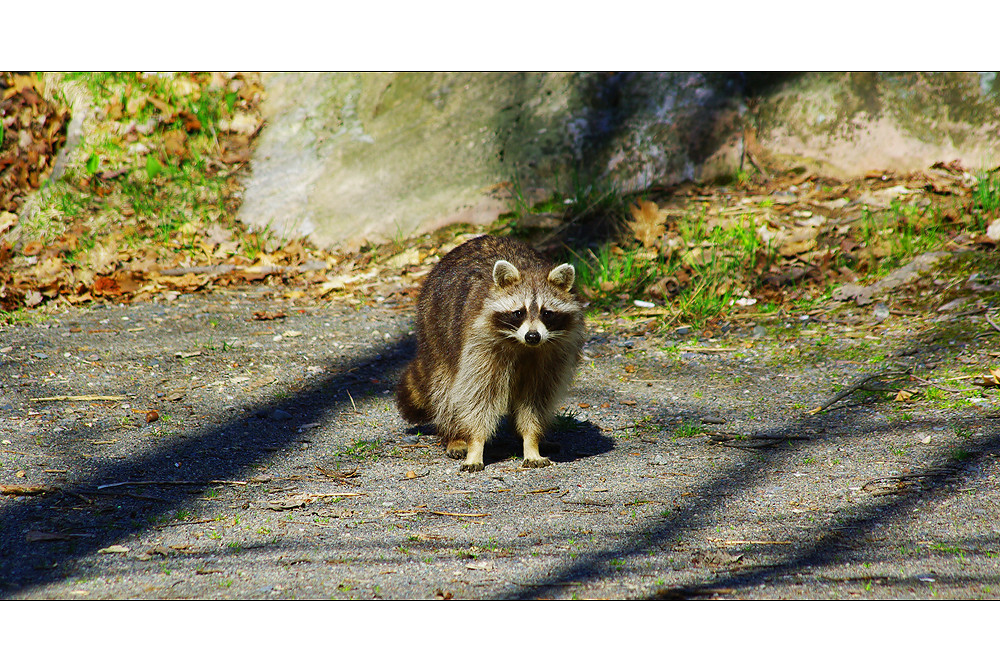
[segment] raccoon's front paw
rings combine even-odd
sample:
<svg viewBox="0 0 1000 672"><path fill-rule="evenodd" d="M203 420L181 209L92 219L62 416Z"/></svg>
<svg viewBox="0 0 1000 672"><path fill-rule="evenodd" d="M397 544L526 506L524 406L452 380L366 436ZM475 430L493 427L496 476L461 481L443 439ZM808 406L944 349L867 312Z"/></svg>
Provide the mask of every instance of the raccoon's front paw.
<svg viewBox="0 0 1000 672"><path fill-rule="evenodd" d="M544 458L535 458L529 459L527 458L523 460L522 467L525 468L537 468L550 466L552 463L550 459Z"/></svg>
<svg viewBox="0 0 1000 672"><path fill-rule="evenodd" d="M484 462L475 462L473 463L463 462L460 467L460 472L476 472L484 470Z"/></svg>
<svg viewBox="0 0 1000 672"><path fill-rule="evenodd" d="M446 452L447 456L453 459L462 459L466 457L468 450L468 445L466 441L462 440L454 440L449 442L446 448Z"/></svg>

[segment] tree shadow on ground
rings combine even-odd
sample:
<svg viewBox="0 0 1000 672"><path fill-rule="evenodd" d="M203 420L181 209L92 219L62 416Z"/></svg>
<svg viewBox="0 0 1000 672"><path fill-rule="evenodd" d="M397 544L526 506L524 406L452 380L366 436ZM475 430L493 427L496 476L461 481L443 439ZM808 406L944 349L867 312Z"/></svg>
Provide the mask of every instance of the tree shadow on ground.
<svg viewBox="0 0 1000 672"><path fill-rule="evenodd" d="M1000 431L987 439L967 446L974 456L968 460L943 459L929 466L920 490L897 495L892 502L857 503L842 511L836 526L816 525L813 529L813 543L791 544L773 552L779 556L779 560L737 572L721 573L715 578L652 592L645 597L674 599L702 597L758 585L800 572L832 567L844 560L845 548L862 540L879 526L910 513L917 502L944 497L959 473L1000 452ZM581 556L558 573L554 573L545 584L511 591L504 597L517 600L547 598L560 594L565 584L590 582L613 574L612 562L644 556L650 549L671 541L690 529L704 526L698 519L721 508L738 493L759 485L764 479L766 472L785 463L784 454L770 453L754 465L743 464L722 472L706 484L693 488L685 503L666 520L655 522L622 539L616 546ZM794 425L771 428L777 431L794 431Z"/></svg>
<svg viewBox="0 0 1000 672"><path fill-rule="evenodd" d="M0 525L0 597L11 598L25 590L71 576L74 563L155 524L151 521L193 501L211 481L241 478L258 463L267 462L296 443L299 435L261 420L281 408L295 408L297 423L321 422L332 409L350 409L350 400L341 390L372 378L394 381L414 350L412 337L386 344L379 352L353 359L347 371L316 379L291 398L273 399L242 411L233 411L210 431L164 440L146 454L99 463L62 492L6 504ZM960 444L968 458L941 457L924 463L919 491L901 493L888 500L857 502L843 508L836 524L817 524L809 530L811 540L777 548L774 561L675 587L661 594L653 591L647 597L697 597L783 579L786 575L835 565L880 525L908 514L917 501L945 497L954 485L976 478L969 473L1000 452L1000 429L985 438ZM505 595L516 600L560 595L561 584L613 576L613 561L642 555L677 538L677 534L704 527L703 516L722 510L731 499L762 484L769 470L787 465L794 451L759 451L759 459L729 467L696 487L669 518L649 523L602 551L581 554L543 584L518 586ZM163 478L166 473L173 480L190 483L190 488L139 492L115 498L96 515L74 513L73 505L101 502L109 484ZM584 456L609 451L615 443L595 425L583 423L579 433L569 433L573 444L568 454L556 456L556 461L571 462ZM826 424L845 427L844 433L872 431L859 423L864 407L842 407ZM74 530L74 536L29 542L26 535L59 527ZM807 423L803 420L791 420L764 429L775 434L797 434ZM59 439L62 444L100 439L103 430L89 427L76 435ZM660 420L680 418L675 404L666 404ZM938 349L934 356L945 358L956 353Z"/></svg>
<svg viewBox="0 0 1000 672"><path fill-rule="evenodd" d="M817 524L810 529L812 541L785 545L771 552L777 557L774 561L730 572L721 571L713 578L649 592L645 597L652 599L687 599L708 597L787 578L798 573L832 567L845 560L859 543L881 526L910 514L917 503L943 499L957 486L979 477L980 468L1000 453L1000 428L983 437L955 443L955 449L923 464L907 476L917 486L892 495L892 499L874 498L866 502L857 501L839 510L836 524ZM768 472L785 467L796 453L810 443L806 441L791 449L781 446L753 451L759 459L743 461L691 490L668 519L657 520L622 538L620 543L597 552L581 554L543 584L513 588L503 597L516 600L552 598L561 595L566 585L590 582L615 575L613 565L625 558L640 558L654 548L670 545L683 532L704 527L703 519L721 510L737 495L755 489L765 481ZM761 428L760 434L793 435L813 433L817 423L838 428L837 436L868 435L874 430L859 421L869 407L861 405L835 407L838 417L824 418L806 416ZM672 408L663 410L654 421L667 424L692 414ZM925 356L932 350L937 357L948 357L948 349L925 348ZM898 578L883 581L884 585L908 583ZM914 350L915 340L899 351ZM994 549L998 539L987 539Z"/></svg>
<svg viewBox="0 0 1000 672"><path fill-rule="evenodd" d="M273 459L275 455L290 448L302 436L262 420L280 409L294 408L298 425L320 422L331 409L350 407L350 400L338 393L346 386L371 377L395 379L412 349L412 337L388 345L381 353L356 360L347 372L321 378L293 397L276 399L234 414L211 430L197 435L165 441L148 454L121 460L107 460L61 492L36 498L25 498L7 507L0 521L0 598L9 598L28 588L64 578L63 566L116 543L138 530L149 528L152 521L194 500L213 481L237 480L255 464ZM166 493L156 490L114 497L113 504L98 509L105 514L98 523L78 522L71 509L82 501L89 507L114 493L109 484L153 480L174 480L191 486L178 497L176 487ZM54 541L28 543L26 534L52 526L54 517L87 530L68 539L57 534ZM92 440L102 432L90 428L86 437L69 437L61 441Z"/></svg>

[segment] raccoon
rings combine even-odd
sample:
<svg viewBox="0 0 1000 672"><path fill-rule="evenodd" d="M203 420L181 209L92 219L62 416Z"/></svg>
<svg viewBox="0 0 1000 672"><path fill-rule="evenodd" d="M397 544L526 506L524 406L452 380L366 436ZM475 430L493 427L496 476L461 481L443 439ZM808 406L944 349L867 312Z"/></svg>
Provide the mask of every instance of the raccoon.
<svg viewBox="0 0 1000 672"><path fill-rule="evenodd" d="M552 463L539 453L539 442L577 366L585 336L582 305L573 291L575 268L570 264L552 265L530 246L511 238L484 236L467 241L447 254L428 275L419 296L417 310L417 353L406 369L397 387L397 407L409 423L434 423L450 457L463 460L461 471L482 471L484 444L493 436L502 418L508 413L523 441L523 467L544 467Z"/></svg>

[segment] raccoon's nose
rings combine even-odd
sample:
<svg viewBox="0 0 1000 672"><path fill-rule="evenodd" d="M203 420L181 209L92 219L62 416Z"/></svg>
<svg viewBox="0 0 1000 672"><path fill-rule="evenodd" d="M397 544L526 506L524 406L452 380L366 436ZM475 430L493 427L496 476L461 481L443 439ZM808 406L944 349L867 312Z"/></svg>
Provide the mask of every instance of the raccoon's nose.
<svg viewBox="0 0 1000 672"><path fill-rule="evenodd" d="M541 336L539 332L535 330L531 330L526 333L524 337L525 342L530 345L538 345L541 341Z"/></svg>

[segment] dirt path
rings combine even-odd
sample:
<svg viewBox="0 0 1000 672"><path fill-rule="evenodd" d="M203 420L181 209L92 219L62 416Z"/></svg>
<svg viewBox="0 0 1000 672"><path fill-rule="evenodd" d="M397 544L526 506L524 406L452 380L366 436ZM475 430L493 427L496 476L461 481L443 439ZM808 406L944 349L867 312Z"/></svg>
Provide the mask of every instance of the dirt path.
<svg viewBox="0 0 1000 672"><path fill-rule="evenodd" d="M256 290L181 297L175 301L74 310L34 325L0 327L0 477L9 494L0 497L0 595L9 599L203 598L506 599L561 598L990 598L1000 595L1000 448L995 395L953 407L946 391L932 400L896 402L857 393L812 416L807 412L880 367L923 367L956 356L989 363L1000 334L915 338L901 321L877 339L831 323L785 334L777 324L761 339L740 333L695 346L594 328L556 436L564 447L550 469L521 470L509 436L488 446L485 472L461 474L430 436L410 432L392 407L392 383L412 350L410 307L351 308L330 304L292 305ZM260 310L286 313L284 319L253 321Z"/></svg>

